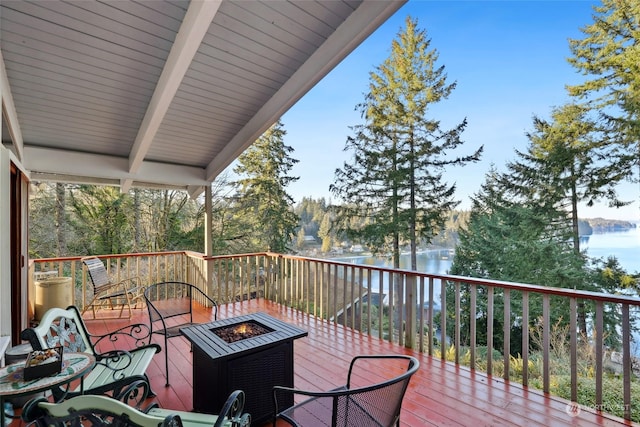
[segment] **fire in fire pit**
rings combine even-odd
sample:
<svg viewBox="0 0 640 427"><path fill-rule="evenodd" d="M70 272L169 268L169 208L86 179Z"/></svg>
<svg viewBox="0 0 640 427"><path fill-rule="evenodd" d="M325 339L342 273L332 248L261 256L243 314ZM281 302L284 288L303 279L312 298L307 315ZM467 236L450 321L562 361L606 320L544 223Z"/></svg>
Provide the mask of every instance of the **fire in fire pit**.
<svg viewBox="0 0 640 427"><path fill-rule="evenodd" d="M210 330L227 343L231 343L242 340L262 335L273 331L273 330L255 321L246 321L244 322L212 329Z"/></svg>

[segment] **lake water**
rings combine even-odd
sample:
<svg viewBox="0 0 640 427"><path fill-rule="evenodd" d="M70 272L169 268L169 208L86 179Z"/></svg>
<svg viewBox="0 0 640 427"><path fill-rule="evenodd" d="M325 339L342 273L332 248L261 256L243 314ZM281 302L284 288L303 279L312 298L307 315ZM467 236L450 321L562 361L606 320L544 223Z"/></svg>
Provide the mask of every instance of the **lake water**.
<svg viewBox="0 0 640 427"><path fill-rule="evenodd" d="M628 231L594 234L589 236L588 240L581 243L581 249L586 250L590 257L601 258L606 258L610 256L615 256L623 268L629 273L640 272L640 227ZM446 274L451 266L452 257L446 249L442 251L429 251L417 254L418 271L435 274ZM341 261L350 262L357 265L365 265L391 268L393 264L390 257L355 256L340 258ZM400 269L410 269L410 257L407 253L400 258Z"/></svg>
<svg viewBox="0 0 640 427"><path fill-rule="evenodd" d="M615 256L623 268L629 273L640 272L640 227L628 231L594 234L590 236L588 240L582 242L581 248L586 251L590 257L604 258ZM442 251L429 251L417 254L418 271L435 274L447 274L452 262L452 256L447 249ZM365 265L391 268L393 264L390 257L354 256L341 258L340 260L359 265ZM404 269L410 269L410 256L406 254L401 256L400 267ZM379 284L377 275L372 276L372 290L378 291ZM383 286L383 292L388 294L388 279Z"/></svg>
<svg viewBox="0 0 640 427"><path fill-rule="evenodd" d="M610 256L615 256L618 260L621 266L629 273L640 272L640 226L628 231L596 234L591 235L586 243L582 244L581 249L586 249L589 256L597 258L606 258Z"/></svg>

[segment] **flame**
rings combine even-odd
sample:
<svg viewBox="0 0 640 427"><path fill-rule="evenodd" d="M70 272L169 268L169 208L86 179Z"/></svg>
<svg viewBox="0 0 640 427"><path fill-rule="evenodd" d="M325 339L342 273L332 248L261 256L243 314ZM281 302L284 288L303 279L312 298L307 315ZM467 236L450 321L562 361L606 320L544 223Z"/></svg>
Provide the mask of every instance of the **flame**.
<svg viewBox="0 0 640 427"><path fill-rule="evenodd" d="M246 333L248 329L247 325L246 324L242 324L235 328L235 333L242 334Z"/></svg>

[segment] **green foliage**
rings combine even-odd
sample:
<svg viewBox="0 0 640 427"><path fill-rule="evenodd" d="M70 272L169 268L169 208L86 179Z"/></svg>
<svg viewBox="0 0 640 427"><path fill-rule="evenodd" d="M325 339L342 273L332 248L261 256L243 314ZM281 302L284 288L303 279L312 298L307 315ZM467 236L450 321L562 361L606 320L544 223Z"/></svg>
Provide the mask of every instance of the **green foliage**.
<svg viewBox="0 0 640 427"><path fill-rule="evenodd" d="M561 288L580 288L588 277L583 269L584 259L574 252L571 245L564 236L548 226L550 220L544 215L545 211L532 208L514 201L499 175L493 169L488 175L479 192L472 197L472 207L468 225L459 232L460 242L456 250L450 273L456 275L524 283L532 283ZM461 335L464 343L469 344L471 314L478 324L477 344L503 348L504 298L501 290L495 289L493 319L494 341L488 344L486 334L488 317L488 288L481 287L476 290L477 298L476 313L471 313L470 307L471 301L470 286L461 287ZM520 292L510 292L510 302L512 310L509 328L511 332L511 354L521 353L522 323L515 313L521 312L522 296ZM530 319L535 319L542 314L541 300L533 295L529 301ZM553 298L551 304L551 317L554 322L563 316L565 308ZM447 305L448 315L453 317L455 286L448 284Z"/></svg>
<svg viewBox="0 0 640 427"><path fill-rule="evenodd" d="M74 240L77 252L87 254L111 254L126 253L130 250L132 241L130 218L128 214L131 210L131 199L127 194L121 194L116 187L82 185L72 189L69 193L69 199L72 212L71 226L76 230L78 239ZM73 250L70 241L69 250Z"/></svg>
<svg viewBox="0 0 640 427"><path fill-rule="evenodd" d="M42 257L135 252L139 251L192 250L203 251L203 224L202 211L197 203L189 199L185 192L165 190L146 190L134 189L130 194L121 194L116 187L63 185L51 186L44 184L33 185L29 219L30 241L30 256Z"/></svg>
<svg viewBox="0 0 640 427"><path fill-rule="evenodd" d="M283 138L286 132L279 120L259 138L254 144L238 157L238 164L233 171L241 177L236 183L238 187L238 193L235 198L234 215L237 222L243 224L246 230L246 240L251 244L244 250L267 251L286 253L291 245L299 219L292 209L293 199L286 191L287 186L299 178L287 175L298 160L291 158L292 148L284 144Z"/></svg>
<svg viewBox="0 0 640 427"><path fill-rule="evenodd" d="M467 156L450 158L448 154L463 143L460 137L466 126L466 120L450 130L441 130L439 121L427 118L428 106L446 99L456 86L447 82L444 67L435 65L439 55L432 49L426 32L417 28L417 22L408 17L403 30L392 43L390 56L370 74L369 90L364 102L358 106L366 123L352 127L355 135L348 138L345 150L353 152L353 158L336 171L335 182L329 188L344 203L337 207L336 228L347 233L347 237L362 242L375 252L393 252L396 268L398 263L400 245L409 242L414 259L418 238L427 243L442 229L448 212L459 203L454 199L455 186L444 182L442 173L446 167L460 165L479 160L482 148Z"/></svg>
<svg viewBox="0 0 640 427"><path fill-rule="evenodd" d="M580 39L569 39L569 46L573 56L568 59L570 64L587 77L582 83L568 87L569 93L582 101L602 118L601 123L606 135L620 150L617 155L621 173L629 177L636 173L640 158L637 154L640 150L640 53L638 36L640 32L640 3L635 0L603 0L601 5L594 7L594 23L580 28L585 36Z"/></svg>

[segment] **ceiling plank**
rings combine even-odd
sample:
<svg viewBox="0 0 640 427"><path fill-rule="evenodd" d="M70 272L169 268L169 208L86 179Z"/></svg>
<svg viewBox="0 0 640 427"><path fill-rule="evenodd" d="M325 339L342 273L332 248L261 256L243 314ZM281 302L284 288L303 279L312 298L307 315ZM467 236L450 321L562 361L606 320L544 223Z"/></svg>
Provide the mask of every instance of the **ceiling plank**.
<svg viewBox="0 0 640 427"><path fill-rule="evenodd" d="M359 6L313 54L261 108L207 166L205 178L211 182L221 173L273 123L274 123L293 105L388 18L404 4L406 0L398 0L388 2L364 1Z"/></svg>
<svg viewBox="0 0 640 427"><path fill-rule="evenodd" d="M186 14L159 80L133 146L129 159L129 173L134 175L138 171L152 143L154 137L198 49L210 26L212 21L220 6L221 0L216 1L206 0L193 0L190 4ZM124 180L127 187L121 190L127 192L132 180Z"/></svg>
<svg viewBox="0 0 640 427"><path fill-rule="evenodd" d="M0 92L2 108L1 107L13 145L15 148L15 154L20 161L23 161L24 144L16 110L12 95L3 57L0 50Z"/></svg>

